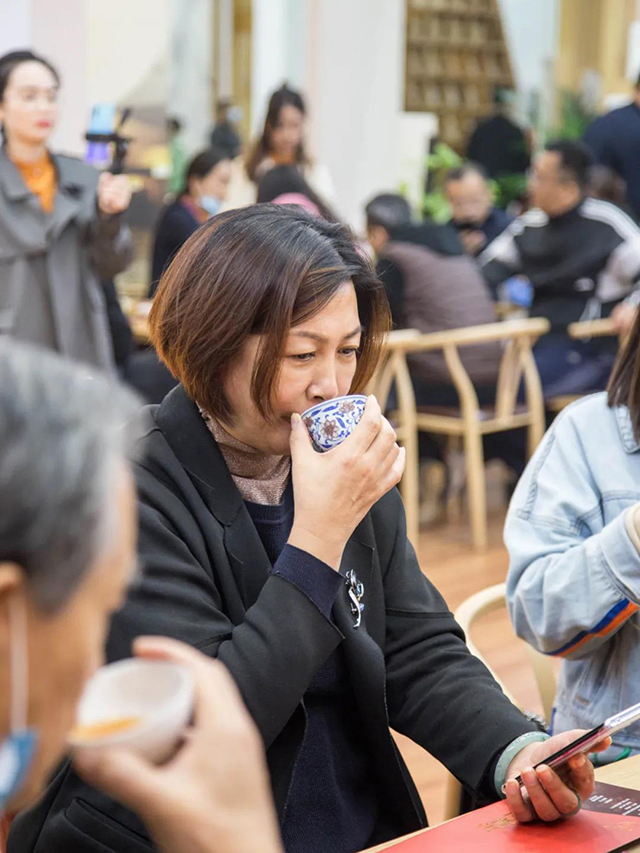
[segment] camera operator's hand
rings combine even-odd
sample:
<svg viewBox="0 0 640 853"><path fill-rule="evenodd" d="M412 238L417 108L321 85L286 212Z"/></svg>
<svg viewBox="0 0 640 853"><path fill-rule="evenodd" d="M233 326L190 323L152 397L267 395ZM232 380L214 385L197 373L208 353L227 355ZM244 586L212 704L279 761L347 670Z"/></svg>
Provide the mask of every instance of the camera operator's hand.
<svg viewBox="0 0 640 853"><path fill-rule="evenodd" d="M131 199L131 189L128 179L123 175L115 175L105 172L100 175L97 191L98 210L105 215L112 215L124 212L129 206Z"/></svg>
<svg viewBox="0 0 640 853"><path fill-rule="evenodd" d="M272 800L262 741L231 676L222 664L177 641L166 638L139 638L133 647L138 656L175 662L189 668L195 678L197 691L194 724L186 730L183 745L169 762L156 768L129 751L114 748L75 754L76 767L86 781L100 788L139 814L162 853L245 853L252 850L262 853L282 853L278 824Z"/></svg>

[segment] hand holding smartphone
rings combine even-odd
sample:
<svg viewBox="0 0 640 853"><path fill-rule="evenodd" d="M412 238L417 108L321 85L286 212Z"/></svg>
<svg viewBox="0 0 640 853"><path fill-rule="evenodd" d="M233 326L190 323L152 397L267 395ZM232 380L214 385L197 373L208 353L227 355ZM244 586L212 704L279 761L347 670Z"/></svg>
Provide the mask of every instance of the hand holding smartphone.
<svg viewBox="0 0 640 853"><path fill-rule="evenodd" d="M591 748L609 736L625 728L640 719L640 702L608 718L600 725L591 730L535 765L534 769L543 765L555 769L566 763L569 759L578 754L588 753ZM519 775L515 780L522 786L522 780Z"/></svg>

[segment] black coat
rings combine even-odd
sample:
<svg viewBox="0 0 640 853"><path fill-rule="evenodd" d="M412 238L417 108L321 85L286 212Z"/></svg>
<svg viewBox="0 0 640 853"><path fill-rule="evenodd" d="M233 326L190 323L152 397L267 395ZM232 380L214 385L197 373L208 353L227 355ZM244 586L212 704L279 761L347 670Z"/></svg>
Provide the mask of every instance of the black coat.
<svg viewBox="0 0 640 853"><path fill-rule="evenodd" d="M163 271L167 268L176 253L201 224L189 209L178 199L163 209L156 225L153 245L151 279L149 291L149 298L154 296Z"/></svg>
<svg viewBox="0 0 640 853"><path fill-rule="evenodd" d="M271 573L267 555L221 455L194 403L179 386L159 406L146 409L142 460L136 468L140 500L140 552L145 574L132 588L124 608L115 618L107 647L110 660L129 655L132 638L140 634L162 634L179 638L224 662L234 676L265 742L277 809L281 816L306 725L302 698L317 669L342 643L384 812L376 841L418 829L427 823L415 787L389 733L389 725L424 746L469 788L491 795L488 769L502 748L533 727L505 697L484 666L467 651L461 631L441 596L421 571L406 537L403 507L395 489L378 502L356 530L346 548L341 569L354 568L365 588L362 626L355 629L345 586L334 604L333 625L295 585ZM9 840L8 853L106 853L136 853L153 849L136 817L81 782L66 765L52 782L42 803L15 823Z"/></svg>

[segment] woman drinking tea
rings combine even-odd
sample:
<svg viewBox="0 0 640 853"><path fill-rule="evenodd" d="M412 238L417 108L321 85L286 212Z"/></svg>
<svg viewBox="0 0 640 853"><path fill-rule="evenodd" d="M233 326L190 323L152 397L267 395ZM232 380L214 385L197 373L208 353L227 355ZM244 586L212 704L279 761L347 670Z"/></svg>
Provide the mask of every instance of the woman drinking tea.
<svg viewBox="0 0 640 853"><path fill-rule="evenodd" d="M218 215L187 240L162 278L150 318L153 341L160 356L181 383L159 406L147 408L137 470L140 520L139 557L145 570L113 624L107 650L111 660L129 655L132 638L143 632L173 636L224 662L232 674L264 741L286 851L350 853L424 826L427 821L415 786L389 733L390 726L429 750L470 790L486 801L499 799L504 781L510 806L518 820L554 820L574 812L593 786L593 767L584 757L576 758L563 779L547 768L530 769L576 734L547 739L505 697L484 666L472 656L444 600L422 571L406 535L404 511L396 488L404 468L404 453L375 399L369 397L362 420L342 444L325 454L316 453L299 414L314 404L363 389L374 372L389 319L385 295L370 266L342 226L311 217L296 208L260 205ZM39 850L132 852L154 849L134 816L82 783L68 766L55 777L44 804L22 822L39 828ZM82 827L72 825L63 815L76 797L92 807ZM356 615L351 605L354 583L364 609ZM529 796L525 799L514 777L520 772Z"/></svg>

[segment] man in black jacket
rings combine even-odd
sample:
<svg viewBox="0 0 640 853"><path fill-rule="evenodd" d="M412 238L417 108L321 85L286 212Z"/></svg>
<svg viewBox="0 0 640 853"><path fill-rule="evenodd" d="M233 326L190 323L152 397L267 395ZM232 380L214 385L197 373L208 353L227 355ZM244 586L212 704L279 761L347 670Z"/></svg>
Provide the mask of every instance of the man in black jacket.
<svg viewBox="0 0 640 853"><path fill-rule="evenodd" d="M569 323L612 315L621 316L620 302L629 298L633 304L640 279L640 228L612 203L585 197L592 160L589 150L580 142L561 141L548 145L535 161L529 187L533 209L521 216L479 257L485 278L494 291L511 276L522 275L529 279L533 287L532 315L547 317L551 323L551 332L540 340L534 351L546 396L584 393L605 388L616 353L616 344L609 339L578 342L570 339L566 330Z"/></svg>

